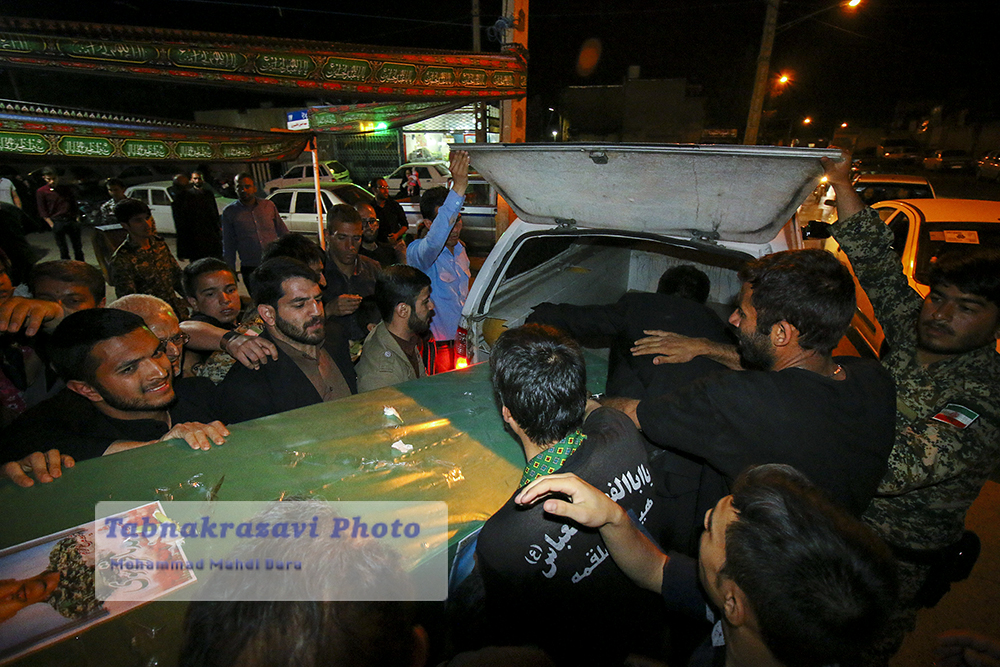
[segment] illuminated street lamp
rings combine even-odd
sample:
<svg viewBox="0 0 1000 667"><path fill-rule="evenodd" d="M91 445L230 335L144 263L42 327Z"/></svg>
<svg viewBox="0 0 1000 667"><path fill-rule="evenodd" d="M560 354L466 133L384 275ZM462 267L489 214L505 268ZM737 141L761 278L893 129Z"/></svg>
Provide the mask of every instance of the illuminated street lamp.
<svg viewBox="0 0 1000 667"><path fill-rule="evenodd" d="M811 124L812 120L810 117L807 117L802 120L803 125L807 125Z"/></svg>
<svg viewBox="0 0 1000 667"><path fill-rule="evenodd" d="M775 34L821 13L841 7L846 8L855 8L860 5L861 0L845 0L803 16L779 27L777 23L778 7L781 0L767 0L767 7L760 50L757 63L757 70L743 143L747 145L755 145L757 141L764 101L766 93L772 52Z"/></svg>

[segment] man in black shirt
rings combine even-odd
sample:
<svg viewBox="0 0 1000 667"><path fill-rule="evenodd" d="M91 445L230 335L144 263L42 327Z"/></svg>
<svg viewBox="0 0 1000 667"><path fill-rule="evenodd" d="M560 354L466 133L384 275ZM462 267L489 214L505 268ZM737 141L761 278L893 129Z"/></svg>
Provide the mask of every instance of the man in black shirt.
<svg viewBox="0 0 1000 667"><path fill-rule="evenodd" d="M90 309L68 315L55 330L49 347L54 365L67 385L63 391L25 413L6 430L4 440L16 446L4 454L3 474L22 487L34 485L29 473L39 482L48 482L61 475L61 465L72 466L74 460L99 457L169 439L182 438L193 448L206 449L223 443L230 432L208 412L212 404L202 383L191 383L190 391L176 392L171 365L165 353L166 346L147 328L142 318L132 313L113 309ZM33 451L43 444L49 448L47 452Z"/></svg>
<svg viewBox="0 0 1000 667"><path fill-rule="evenodd" d="M556 520L540 506L517 508L514 495L485 524L477 540L476 561L484 585L487 616L496 644L536 642L558 661L568 664L611 664L655 635L659 599L633 585L608 555L607 547L598 533L575 523ZM504 332L493 348L490 361L494 389L504 422L521 443L528 461L518 487L555 472L573 472L610 495L640 525L651 520L656 510L648 462L641 437L623 414L588 403L584 360L578 344L551 328L533 324ZM520 612L528 600L544 601L545 607L573 609L574 631L582 637L601 636L600 643L581 642L553 632L550 624L527 621ZM593 628L587 623L601 619Z"/></svg>
<svg viewBox="0 0 1000 667"><path fill-rule="evenodd" d="M795 466L856 517L866 509L885 471L894 440L895 388L891 378L877 362L847 357L833 359L832 351L846 330L855 309L855 287L849 271L829 253L817 250L799 250L773 254L748 263L739 274L743 282L738 307L729 320L738 330L739 354L744 370L714 374L669 394L641 400L610 401L630 415L650 440L666 450L652 457L658 490L675 505L663 515L671 519L655 533L663 546L693 554L703 513L729 492L736 475L750 464L781 463Z"/></svg>
<svg viewBox="0 0 1000 667"><path fill-rule="evenodd" d="M375 203L374 207L379 223L378 241L395 246L407 232L408 226L405 213L399 203L389 197L389 186L384 178L377 178L370 181L371 189L375 197Z"/></svg>
<svg viewBox="0 0 1000 667"><path fill-rule="evenodd" d="M586 347L609 347L609 367L605 393L610 396L640 399L670 392L707 374L723 370L725 366L707 357L696 357L685 363L657 363L649 355L633 355L633 346L652 331L673 333L688 337L704 338L722 344L734 343L731 331L706 304L711 285L707 275L691 265L679 265L667 270L661 277L656 293L634 292L626 293L616 303L592 306L544 303L537 305L527 319L527 323L541 323L563 330Z"/></svg>

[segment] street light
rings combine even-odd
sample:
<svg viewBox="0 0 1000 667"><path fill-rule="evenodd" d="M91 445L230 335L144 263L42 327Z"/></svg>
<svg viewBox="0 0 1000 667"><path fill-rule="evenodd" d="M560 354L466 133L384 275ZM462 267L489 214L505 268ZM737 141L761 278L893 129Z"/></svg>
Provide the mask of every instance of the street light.
<svg viewBox="0 0 1000 667"><path fill-rule="evenodd" d="M779 29L777 25L777 19L779 0L767 0L767 7L754 87L743 141L744 145L755 145L757 141L770 67L770 63L775 34ZM841 7L856 8L862 0L846 0L806 15L781 26L779 30L784 30L815 15Z"/></svg>

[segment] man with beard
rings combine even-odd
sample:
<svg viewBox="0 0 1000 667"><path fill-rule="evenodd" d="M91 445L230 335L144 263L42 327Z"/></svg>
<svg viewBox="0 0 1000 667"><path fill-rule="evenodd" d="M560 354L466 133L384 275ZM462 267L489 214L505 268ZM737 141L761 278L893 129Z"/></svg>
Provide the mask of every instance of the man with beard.
<svg viewBox="0 0 1000 667"><path fill-rule="evenodd" d="M889 468L864 518L894 550L900 565L900 609L871 664L884 664L899 649L905 633L913 629L918 608L935 605L963 569L967 575L978 551L974 534L963 535L965 514L1000 461L1000 358L995 349L1000 332L1000 251L983 240L975 245L940 239L941 254L933 260L928 281L930 289L925 298L911 288L901 268L892 233L876 211L864 205L851 186L847 154L841 162L823 161L837 198L838 221L830 229L848 257L884 331L889 348L880 361L896 381L895 444L889 458Z"/></svg>
<svg viewBox="0 0 1000 667"><path fill-rule="evenodd" d="M72 467L74 461L111 454L163 441L182 438L193 448L204 449L224 443L230 431L207 410L211 402L175 390L172 368L165 351L167 346L150 331L140 316L122 310L97 308L81 311L67 316L54 331L49 347L53 363L67 386L60 393L26 412L4 432L2 440L11 446L0 457L7 462L2 469L3 474L20 486L33 486L32 478L44 484L61 475L61 467ZM44 444L48 451L32 451Z"/></svg>
<svg viewBox="0 0 1000 667"><path fill-rule="evenodd" d="M247 286L250 274L262 261L262 254L267 245L289 233L274 204L270 200L258 198L256 185L252 175L244 172L237 175L233 181L238 199L226 206L221 215L221 222L223 255L226 262L235 270L237 257L239 255L241 273Z"/></svg>
<svg viewBox="0 0 1000 667"><path fill-rule="evenodd" d="M374 297L379 309L382 319L365 340L361 357L356 367L359 391L364 392L426 376L420 349L420 336L429 330L434 307L431 297L431 282L429 277L420 270L404 265L386 267L377 278Z"/></svg>
<svg viewBox="0 0 1000 667"><path fill-rule="evenodd" d="M610 403L626 412L653 443L666 450L651 458L658 492L674 503L674 511L664 512L673 522L658 529L662 546L693 554L703 514L729 492L738 474L749 465L780 463L797 467L855 517L866 510L885 471L893 440L894 387L891 378L875 361L830 355L848 327L855 309L855 287L849 271L831 254L817 249L780 252L749 262L739 273L742 285L737 308L728 321L736 327L743 370L718 373L665 395L640 401L610 399Z"/></svg>
<svg viewBox="0 0 1000 667"><path fill-rule="evenodd" d="M357 392L356 375L336 321L326 321L318 274L300 261L284 257L265 260L251 275L251 294L264 325L261 337L273 342L278 349L278 358L254 369L235 363L218 388L221 392L220 402L231 424L344 397Z"/></svg>

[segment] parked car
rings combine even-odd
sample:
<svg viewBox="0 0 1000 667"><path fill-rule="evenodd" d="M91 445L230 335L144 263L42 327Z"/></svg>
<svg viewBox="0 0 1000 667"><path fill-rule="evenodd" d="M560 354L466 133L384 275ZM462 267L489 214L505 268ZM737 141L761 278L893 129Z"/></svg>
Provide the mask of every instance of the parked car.
<svg viewBox="0 0 1000 667"><path fill-rule="evenodd" d="M497 194L495 190L484 180L470 179L466 192L464 204L461 211L463 223L460 239L465 243L469 256L486 256L495 244L496 234ZM423 218L418 202L400 201L401 206L406 214L410 234L415 237L417 233L417 226Z"/></svg>
<svg viewBox="0 0 1000 667"><path fill-rule="evenodd" d="M173 181L157 181L133 186L126 189L125 193L126 197L136 199L148 205L151 211L159 233L176 234L176 229L171 206L173 199L170 189ZM220 213L233 199L216 194L216 205Z"/></svg>
<svg viewBox="0 0 1000 667"><path fill-rule="evenodd" d="M268 199L277 207L279 214L291 232L309 234L318 234L318 219L316 205L316 193L314 188L300 187L298 188L282 188L269 195ZM375 198L364 189L352 183L340 183L336 184L323 184L321 188L324 216L334 205L343 204L354 206L360 201L373 202Z"/></svg>
<svg viewBox="0 0 1000 667"><path fill-rule="evenodd" d="M928 157L923 158L923 165L924 169L932 171L962 171L971 170L975 163L970 153L966 151L958 149L945 149L933 151Z"/></svg>
<svg viewBox="0 0 1000 667"><path fill-rule="evenodd" d="M451 175L448 162L442 161L432 162L409 162L400 166L390 174L384 177L388 184L390 193L398 192L401 188L406 179L408 171L417 168L421 188L426 189L440 185L446 186Z"/></svg>
<svg viewBox="0 0 1000 667"><path fill-rule="evenodd" d="M894 174L862 174L855 179L853 186L864 202L869 205L889 199L919 199L932 198L936 196L933 187L925 177Z"/></svg>
<svg viewBox="0 0 1000 667"><path fill-rule="evenodd" d="M315 181L314 169L312 163L292 165L280 178L269 180L264 185L265 193L271 193L280 188L307 186L314 185ZM328 184L345 182L349 184L351 180L348 169L336 160L327 160L319 163L320 182Z"/></svg>
<svg viewBox="0 0 1000 667"><path fill-rule="evenodd" d="M1000 247L1000 201L936 198L887 201L875 203L873 207L890 228L894 237L893 249L900 257L903 271L911 287L923 297L929 292L928 275L935 260L944 250L969 245ZM875 318L870 302L859 287L858 294L858 308L853 327L874 351L882 351L884 338L882 331ZM850 267L847 257L832 238L825 238L822 246L836 255ZM821 231L813 237L828 236ZM811 231L825 228L810 226Z"/></svg>
<svg viewBox="0 0 1000 667"><path fill-rule="evenodd" d="M736 272L746 260L802 244L796 229L783 229L801 202L813 191L822 172L819 157L838 157L838 151L829 149L707 145L599 145L549 144L476 144L465 146L478 170L518 215L488 256L470 290L458 329L458 353L468 364L487 360L494 341L504 328L521 325L535 304L548 301L583 305L613 303L629 290L654 291L663 270L680 263L695 264L711 277L710 305L727 318L741 285Z"/></svg>
<svg viewBox="0 0 1000 667"><path fill-rule="evenodd" d="M884 160L896 162L913 163L917 163L923 158L921 146L914 141L907 139L886 139L878 146L878 157Z"/></svg>
<svg viewBox="0 0 1000 667"><path fill-rule="evenodd" d="M1000 176L1000 149L986 154L977 162L976 175L977 179L996 181Z"/></svg>

